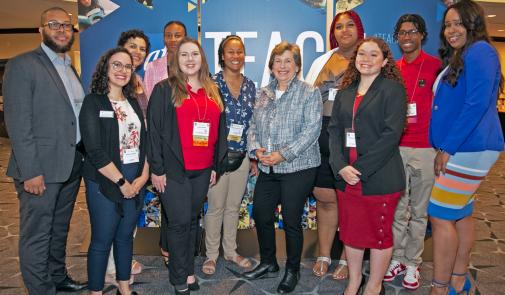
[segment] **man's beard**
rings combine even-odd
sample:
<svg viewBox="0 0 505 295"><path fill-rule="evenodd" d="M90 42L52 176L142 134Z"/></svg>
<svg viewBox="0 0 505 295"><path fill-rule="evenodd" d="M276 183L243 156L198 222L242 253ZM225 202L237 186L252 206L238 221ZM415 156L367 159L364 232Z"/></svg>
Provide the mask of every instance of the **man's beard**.
<svg viewBox="0 0 505 295"><path fill-rule="evenodd" d="M74 35L73 32L67 44L63 46L58 45L57 43L53 41L49 35L48 36L44 30L42 33L43 39L43 43L56 53L64 53L68 52L71 48L74 41Z"/></svg>

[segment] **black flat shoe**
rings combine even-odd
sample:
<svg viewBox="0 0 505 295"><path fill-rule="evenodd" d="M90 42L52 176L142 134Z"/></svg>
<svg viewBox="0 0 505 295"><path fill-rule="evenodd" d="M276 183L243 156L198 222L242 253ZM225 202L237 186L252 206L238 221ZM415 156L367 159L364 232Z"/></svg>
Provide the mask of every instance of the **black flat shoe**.
<svg viewBox="0 0 505 295"><path fill-rule="evenodd" d="M198 281L196 277L195 278L195 282L188 284L188 289L191 291L196 291L200 289Z"/></svg>
<svg viewBox="0 0 505 295"><path fill-rule="evenodd" d="M190 294L190 290L189 287L183 290L178 290L175 288L174 287L175 293L177 295L188 295Z"/></svg>
<svg viewBox="0 0 505 295"><path fill-rule="evenodd" d="M138 293L134 291L131 291L130 295L138 295ZM122 295L120 291L119 290L118 288L116 294L117 295Z"/></svg>
<svg viewBox="0 0 505 295"><path fill-rule="evenodd" d="M247 279L252 280L263 278L273 278L278 276L279 271L279 267L276 262L275 264L260 263L256 268L250 271L243 273L242 276Z"/></svg>
<svg viewBox="0 0 505 295"><path fill-rule="evenodd" d="M66 292L75 292L83 290L87 288L87 282L81 282L73 280L70 276L67 275L64 280L56 285L56 291L61 292L61 291Z"/></svg>
<svg viewBox="0 0 505 295"><path fill-rule="evenodd" d="M286 269L285 275L284 276L277 289L277 292L281 294L289 293L293 291L295 289L300 277L300 274L298 270L292 270Z"/></svg>

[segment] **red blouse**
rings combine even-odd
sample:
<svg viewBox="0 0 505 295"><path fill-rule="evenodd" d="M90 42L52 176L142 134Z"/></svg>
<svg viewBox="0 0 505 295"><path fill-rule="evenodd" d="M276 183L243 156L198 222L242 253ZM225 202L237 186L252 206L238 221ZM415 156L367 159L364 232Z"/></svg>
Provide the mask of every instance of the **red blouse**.
<svg viewBox="0 0 505 295"><path fill-rule="evenodd" d="M214 146L218 137L219 121L221 113L218 105L208 96L203 88L199 89L194 93L188 83L187 88L189 94L188 98L184 100L182 105L176 108L176 113L180 136L185 169L190 170L199 170L208 168L213 165L214 151ZM194 146L193 141L193 126L195 122L210 123L210 128L207 145L205 146Z"/></svg>

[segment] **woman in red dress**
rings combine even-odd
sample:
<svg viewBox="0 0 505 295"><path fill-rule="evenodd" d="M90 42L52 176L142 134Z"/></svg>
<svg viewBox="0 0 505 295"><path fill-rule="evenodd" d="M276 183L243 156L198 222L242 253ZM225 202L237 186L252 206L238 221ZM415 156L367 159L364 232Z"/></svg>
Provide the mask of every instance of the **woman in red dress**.
<svg viewBox="0 0 505 295"><path fill-rule="evenodd" d="M349 282L344 294L355 294L363 288L362 265L364 249L369 247L371 255L369 280L364 294L385 294L382 280L391 258L393 245L392 226L396 205L405 187L405 177L398 146L404 127L406 115L406 95L402 79L393 59L388 45L381 39L372 37L365 39L358 44L356 52L350 61L349 66L344 75L341 89L336 96L331 119L328 127L330 142L330 165L335 175L339 208L340 238L344 244L349 266Z"/></svg>

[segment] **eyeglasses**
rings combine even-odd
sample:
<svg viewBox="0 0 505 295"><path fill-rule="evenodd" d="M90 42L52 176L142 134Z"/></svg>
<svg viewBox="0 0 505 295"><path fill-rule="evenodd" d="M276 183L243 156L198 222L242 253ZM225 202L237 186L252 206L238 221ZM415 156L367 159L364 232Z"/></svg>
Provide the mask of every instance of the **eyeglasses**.
<svg viewBox="0 0 505 295"><path fill-rule="evenodd" d="M109 64L112 66L113 71L119 72L125 70L128 72L132 72L133 70L133 65L131 64L124 64L124 66L121 62L117 61L115 61Z"/></svg>
<svg viewBox="0 0 505 295"><path fill-rule="evenodd" d="M415 29L411 29L413 30L407 30L409 31L403 30L399 31L397 34L399 37L412 36L418 33L419 33L419 31Z"/></svg>
<svg viewBox="0 0 505 295"><path fill-rule="evenodd" d="M51 21L43 25L49 27L49 29L56 31L61 29L62 28L66 31L72 31L73 29L73 25L70 23L60 23L56 21Z"/></svg>

